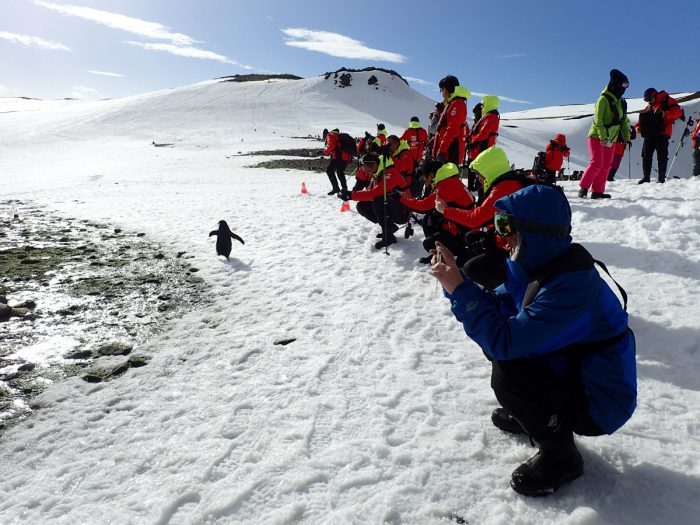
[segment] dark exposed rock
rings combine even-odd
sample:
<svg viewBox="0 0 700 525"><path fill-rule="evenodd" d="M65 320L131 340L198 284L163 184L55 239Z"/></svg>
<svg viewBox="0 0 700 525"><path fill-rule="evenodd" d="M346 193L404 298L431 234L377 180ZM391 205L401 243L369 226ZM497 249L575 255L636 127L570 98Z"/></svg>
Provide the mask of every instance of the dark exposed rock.
<svg viewBox="0 0 700 525"><path fill-rule="evenodd" d="M127 355L131 352L133 347L127 343L119 342L115 341L101 345L96 349L96 353L101 356Z"/></svg>

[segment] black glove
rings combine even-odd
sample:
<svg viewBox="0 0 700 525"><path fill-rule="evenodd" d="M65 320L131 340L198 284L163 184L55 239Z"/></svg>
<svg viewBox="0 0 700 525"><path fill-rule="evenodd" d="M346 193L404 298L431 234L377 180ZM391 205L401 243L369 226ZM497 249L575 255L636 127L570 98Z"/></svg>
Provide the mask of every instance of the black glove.
<svg viewBox="0 0 700 525"><path fill-rule="evenodd" d="M446 161L444 153L441 152L437 154L436 160L439 162L445 163Z"/></svg>
<svg viewBox="0 0 700 525"><path fill-rule="evenodd" d="M346 189L340 190L337 195L340 199L344 201L348 201L352 200L351 192Z"/></svg>

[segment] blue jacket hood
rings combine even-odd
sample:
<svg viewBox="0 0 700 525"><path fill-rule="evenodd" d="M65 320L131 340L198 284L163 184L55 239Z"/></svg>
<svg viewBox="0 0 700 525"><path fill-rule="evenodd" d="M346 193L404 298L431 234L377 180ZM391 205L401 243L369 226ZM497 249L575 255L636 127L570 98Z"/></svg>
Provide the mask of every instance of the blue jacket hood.
<svg viewBox="0 0 700 525"><path fill-rule="evenodd" d="M550 226L571 226L571 211L568 201L561 190L545 185L537 184L522 189L498 200L495 204L496 210L519 218ZM517 276L523 271L529 276L535 270L550 260L562 254L572 242L570 234L563 236L557 236L528 229L518 229L519 233L524 244L524 252L517 262L508 261Z"/></svg>

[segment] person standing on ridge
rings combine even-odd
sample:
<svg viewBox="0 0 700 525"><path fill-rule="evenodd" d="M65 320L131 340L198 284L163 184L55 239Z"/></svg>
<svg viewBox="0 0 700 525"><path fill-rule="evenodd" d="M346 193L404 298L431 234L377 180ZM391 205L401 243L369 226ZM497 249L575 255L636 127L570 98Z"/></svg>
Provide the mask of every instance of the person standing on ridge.
<svg viewBox="0 0 700 525"><path fill-rule="evenodd" d="M330 155L331 159L326 170L327 175L331 183L332 188L328 195L338 194L341 190L347 191L347 183L345 175L345 170L349 162L353 158L350 154L342 150L341 145L339 128L330 131L324 138L327 144L326 149L321 153L324 155Z"/></svg>
<svg viewBox="0 0 700 525"><path fill-rule="evenodd" d="M451 162L457 165L461 164L464 158L466 143L466 133L468 133L467 114L467 101L471 96L470 90L458 84L459 80L455 76L449 75L440 80L439 87L444 100L445 107L437 124L435 139L432 152L432 158L444 162Z"/></svg>
<svg viewBox="0 0 700 525"><path fill-rule="evenodd" d="M654 88L648 88L644 93L644 100L648 104L640 113L638 122L635 126L643 138L642 155L643 178L637 184L649 183L654 152L656 152L658 166L657 183L664 183L666 179L666 172L668 160L668 148L673 129L673 123L683 115L683 111L676 100L669 96L666 91L658 91Z"/></svg>
<svg viewBox="0 0 700 525"><path fill-rule="evenodd" d="M629 85L628 78L620 71L616 69L611 69L609 82L596 102L594 111L593 122L588 134L588 145L590 156L590 161L579 183L580 189L577 195L582 198L586 198L588 191L592 190L591 199L611 198L609 194L604 193L613 158L614 151L612 146L621 134L625 143L630 140L630 126L627 114L627 104L623 97L625 91Z"/></svg>
<svg viewBox="0 0 700 525"><path fill-rule="evenodd" d="M507 282L493 291L485 289L460 272L451 253L438 243L430 272L441 283L454 315L470 339L478 345L492 364L491 386L500 405L491 415L493 425L504 432L527 435L540 448L536 454L513 471L510 483L513 490L526 496L547 496L583 474L584 461L574 442L574 435L597 436L614 433L628 421L636 408L637 394L634 333L628 328L625 293L620 289L624 306L597 271L593 257L582 245L571 243L571 209L562 191L558 187L536 184L499 199L495 204L495 225L497 234L505 240L509 254Z"/></svg>
<svg viewBox="0 0 700 525"><path fill-rule="evenodd" d="M700 176L700 118L691 136L692 140L693 152L693 176Z"/></svg>
<svg viewBox="0 0 700 525"><path fill-rule="evenodd" d="M411 117L409 125L400 138L402 140L407 141L412 153L415 162L419 164L423 159L424 151L428 142L428 134L426 130L420 126L419 118L416 116Z"/></svg>

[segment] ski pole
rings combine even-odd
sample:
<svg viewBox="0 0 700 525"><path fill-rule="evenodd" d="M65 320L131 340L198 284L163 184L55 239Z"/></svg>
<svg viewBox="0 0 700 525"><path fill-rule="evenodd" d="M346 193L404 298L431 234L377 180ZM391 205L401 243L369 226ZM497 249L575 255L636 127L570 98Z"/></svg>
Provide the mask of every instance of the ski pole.
<svg viewBox="0 0 700 525"><path fill-rule="evenodd" d="M667 178L670 178L672 169L676 158L680 150L683 145L684 140L686 136L690 135L689 127L693 125L693 121L692 117L689 117L686 125L682 133L681 137L679 141L673 157L667 174Z"/></svg>
<svg viewBox="0 0 700 525"><path fill-rule="evenodd" d="M632 143L630 142L632 141L628 142L628 180L632 179L631 178L631 149Z"/></svg>
<svg viewBox="0 0 700 525"><path fill-rule="evenodd" d="M384 214L384 232L383 239L385 247L385 254L389 256L388 249L388 215L387 210L388 206L387 199L387 193L386 178L387 174L385 165L384 171L382 175L383 179L383 196L384 200L383 204ZM384 157L384 162L386 165L386 157Z"/></svg>

